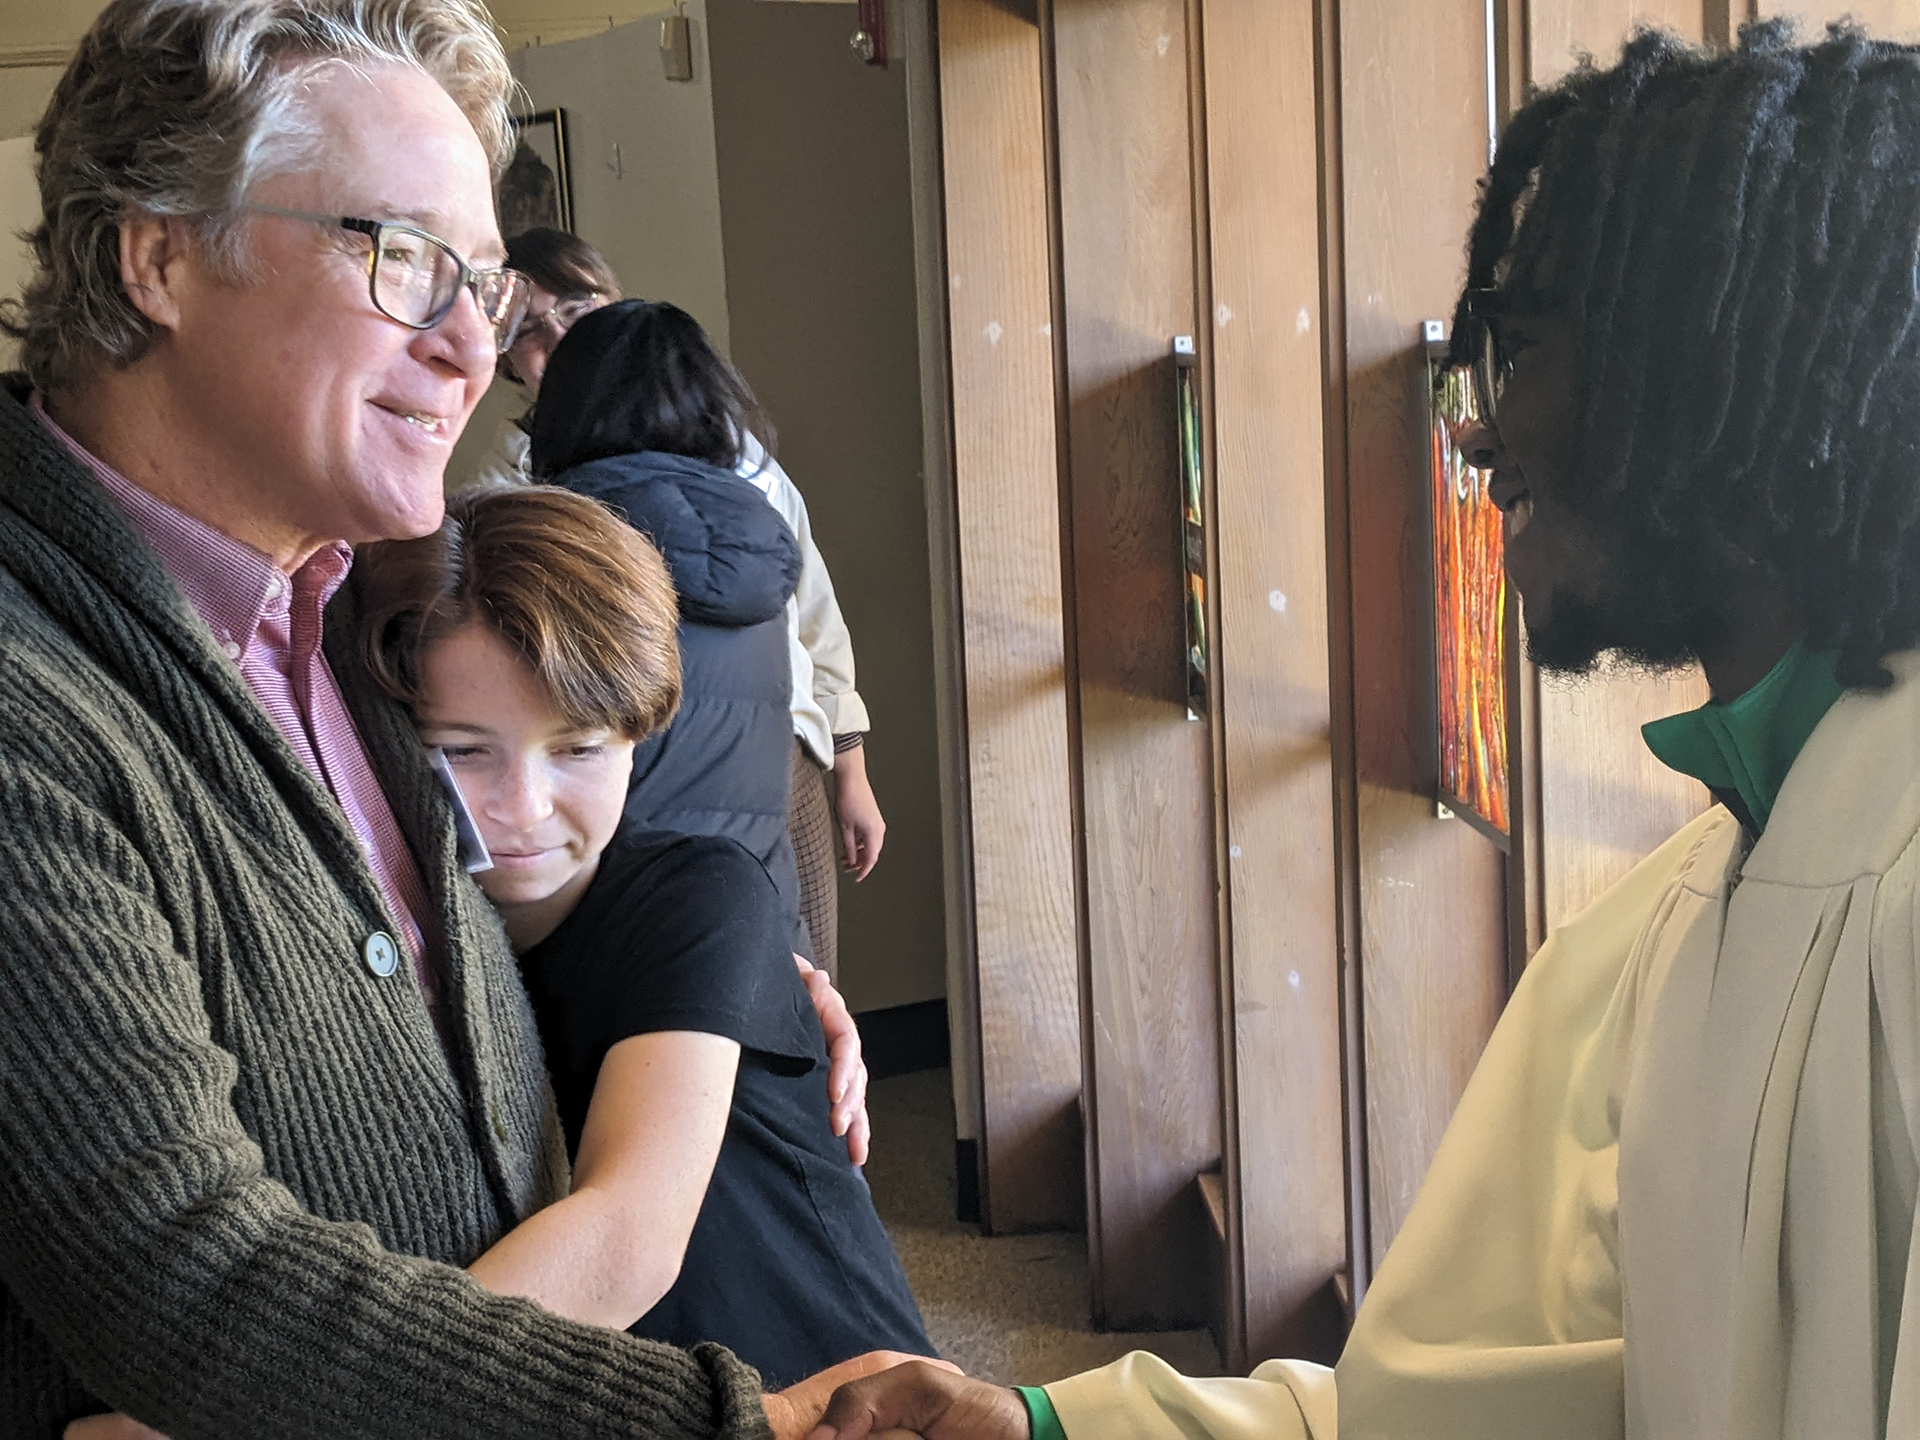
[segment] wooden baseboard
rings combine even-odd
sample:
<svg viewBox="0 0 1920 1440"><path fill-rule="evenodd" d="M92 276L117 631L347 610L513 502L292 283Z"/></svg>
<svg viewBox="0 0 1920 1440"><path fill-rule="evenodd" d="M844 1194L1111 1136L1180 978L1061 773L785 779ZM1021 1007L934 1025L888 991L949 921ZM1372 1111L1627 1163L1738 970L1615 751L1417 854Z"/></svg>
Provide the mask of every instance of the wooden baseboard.
<svg viewBox="0 0 1920 1440"><path fill-rule="evenodd" d="M1205 1269L1204 1302L1206 1327L1212 1336L1223 1363L1231 1371L1234 1366L1231 1344L1233 1328L1228 1310L1231 1293L1229 1278L1230 1259L1227 1242L1227 1216L1223 1177L1219 1172L1208 1172L1197 1176L1198 1195L1206 1222L1203 1228L1203 1250Z"/></svg>
<svg viewBox="0 0 1920 1440"><path fill-rule="evenodd" d="M956 1217L962 1224L980 1224L980 1191L978 1142L973 1139L957 1139L956 1144Z"/></svg>

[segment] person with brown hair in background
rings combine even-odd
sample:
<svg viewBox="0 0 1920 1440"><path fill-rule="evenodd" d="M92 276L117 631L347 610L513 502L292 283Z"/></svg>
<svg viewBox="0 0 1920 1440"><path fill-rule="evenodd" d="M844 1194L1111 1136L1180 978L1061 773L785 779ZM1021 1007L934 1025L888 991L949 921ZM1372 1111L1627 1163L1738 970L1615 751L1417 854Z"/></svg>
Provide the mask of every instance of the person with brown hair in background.
<svg viewBox="0 0 1920 1440"><path fill-rule="evenodd" d="M800 545L801 569L787 611L794 743L789 831L799 879L801 908L817 962L837 979L838 870L842 864L857 882L870 875L881 853L887 827L868 779L864 743L871 719L856 686L853 645L826 566L815 543L805 499L758 436L744 435L736 472L753 482L789 525ZM528 313L499 371L536 401L553 349L579 318L621 298L619 282L596 248L566 231L537 228L508 238L508 262L533 281ZM530 477L532 407L525 415L502 423L475 477L476 483L525 483Z"/></svg>
<svg viewBox="0 0 1920 1440"><path fill-rule="evenodd" d="M670 723L681 696L676 594L657 550L601 504L555 486L474 489L453 500L438 536L365 546L354 571L369 673L412 712L423 742L443 755L492 862L476 878L503 920L534 1005L573 1166L573 1189L469 1267L485 1286L534 1298L558 1313L680 1345L723 1343L777 1388L876 1348L932 1355L912 1294L847 1143L835 1133L822 1026L792 959L783 903L764 866L732 839L620 827L636 748Z"/></svg>

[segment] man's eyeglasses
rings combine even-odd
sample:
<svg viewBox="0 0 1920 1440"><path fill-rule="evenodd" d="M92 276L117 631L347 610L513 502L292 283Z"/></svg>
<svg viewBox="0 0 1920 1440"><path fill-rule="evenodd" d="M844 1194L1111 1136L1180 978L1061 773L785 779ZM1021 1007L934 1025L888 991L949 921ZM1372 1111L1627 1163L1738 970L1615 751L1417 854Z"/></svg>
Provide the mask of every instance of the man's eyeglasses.
<svg viewBox="0 0 1920 1440"><path fill-rule="evenodd" d="M1496 292L1488 287L1469 291L1466 298L1464 341L1471 373L1478 416L1483 423L1494 423L1495 411L1513 367L1500 336L1500 319Z"/></svg>
<svg viewBox="0 0 1920 1440"><path fill-rule="evenodd" d="M354 217L328 215L249 203L245 210L345 229L369 236L372 243L367 265L371 300L380 313L411 329L429 330L441 323L452 310L463 288L471 291L483 317L492 327L497 353L510 348L530 300L531 280L519 272L503 267L475 269L443 240L414 226Z"/></svg>

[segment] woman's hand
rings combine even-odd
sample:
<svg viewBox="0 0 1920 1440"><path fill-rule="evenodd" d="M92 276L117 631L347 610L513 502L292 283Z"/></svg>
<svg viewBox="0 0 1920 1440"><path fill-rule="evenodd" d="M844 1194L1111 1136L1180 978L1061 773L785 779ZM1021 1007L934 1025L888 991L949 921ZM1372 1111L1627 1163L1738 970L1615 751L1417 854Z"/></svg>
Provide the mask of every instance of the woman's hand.
<svg viewBox="0 0 1920 1440"><path fill-rule="evenodd" d="M69 1423L63 1431L63 1440L168 1440L161 1433L123 1414L115 1413L88 1417Z"/></svg>
<svg viewBox="0 0 1920 1440"><path fill-rule="evenodd" d="M866 1164L870 1146L870 1124L865 1102L868 1080L858 1029L843 999L826 974L797 953L793 956L810 994L827 1040L830 1064L828 1082L833 1134L846 1137L852 1162L858 1167Z"/></svg>
<svg viewBox="0 0 1920 1440"><path fill-rule="evenodd" d="M841 842L843 866L858 881L864 880L877 863L884 841L886 826L866 773L864 745L836 753L830 774L834 789L834 809Z"/></svg>
<svg viewBox="0 0 1920 1440"><path fill-rule="evenodd" d="M933 1360L898 1352L874 1351L851 1359L818 1373L781 1392L764 1394L762 1400L775 1440L805 1440L814 1431L835 1392L851 1382L913 1362L959 1374L958 1368L945 1361ZM875 1438L912 1432L875 1431Z"/></svg>

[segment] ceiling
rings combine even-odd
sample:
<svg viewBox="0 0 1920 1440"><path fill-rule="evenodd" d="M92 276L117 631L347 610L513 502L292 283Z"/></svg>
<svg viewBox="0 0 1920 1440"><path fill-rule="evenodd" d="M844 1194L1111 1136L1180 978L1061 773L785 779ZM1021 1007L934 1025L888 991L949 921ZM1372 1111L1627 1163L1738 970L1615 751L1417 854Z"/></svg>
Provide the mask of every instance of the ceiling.
<svg viewBox="0 0 1920 1440"><path fill-rule="evenodd" d="M668 9L663 0L544 0L491 0L490 10L510 46L575 38ZM28 64L57 65L103 7L103 0L0 0L0 69ZM827 3L851 4L853 0L823 0Z"/></svg>

